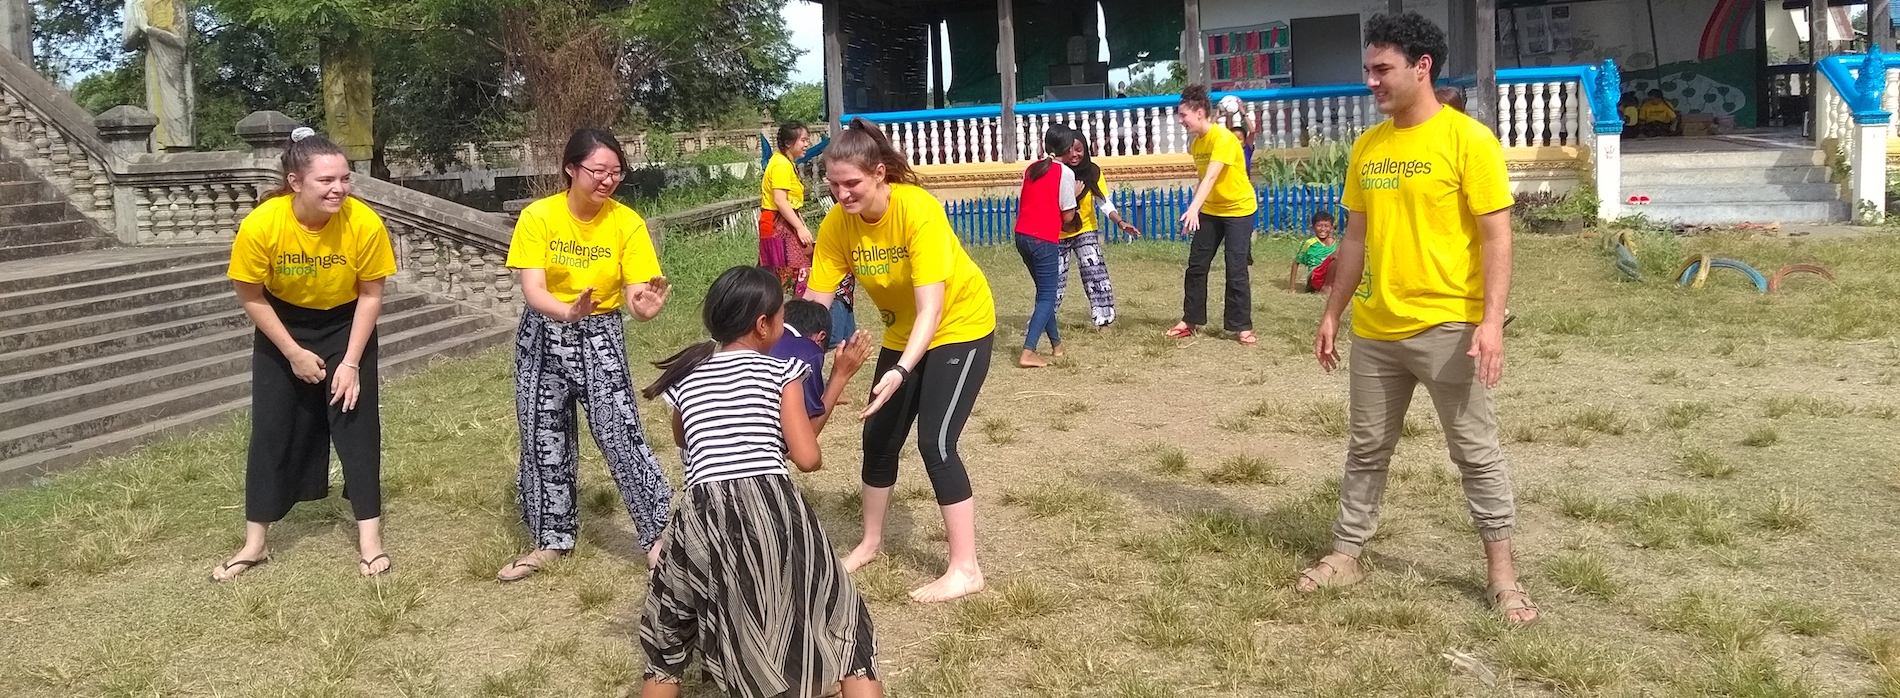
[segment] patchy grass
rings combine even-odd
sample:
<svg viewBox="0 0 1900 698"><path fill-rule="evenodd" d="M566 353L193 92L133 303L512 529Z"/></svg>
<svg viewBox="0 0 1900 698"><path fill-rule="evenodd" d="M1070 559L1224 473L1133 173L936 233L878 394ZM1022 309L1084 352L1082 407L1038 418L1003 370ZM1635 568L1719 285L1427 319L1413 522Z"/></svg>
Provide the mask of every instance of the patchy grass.
<svg viewBox="0 0 1900 698"><path fill-rule="evenodd" d="M1780 442L1781 438L1778 430L1769 425L1759 425L1750 429L1741 441L1743 445L1756 448L1763 448L1774 445Z"/></svg>
<svg viewBox="0 0 1900 698"><path fill-rule="evenodd" d="M1736 468L1720 456L1709 449L1698 447L1692 447L1683 451L1678 457L1678 463L1683 470L1696 477L1719 479L1731 477L1736 472Z"/></svg>
<svg viewBox="0 0 1900 698"><path fill-rule="evenodd" d="M1179 342L1159 337L1179 313L1180 243L1114 244L1120 322L1104 333L1087 332L1076 303L1063 308L1069 355L1052 371L992 368L959 446L975 495L987 591L956 603L915 605L906 593L943 573L944 530L914 436L902 453L882 557L850 576L872 612L891 696L1309 696L1313 698L1507 696L1900 696L1899 570L1882 555L1900 544L1888 521L1900 475L1891 388L1900 378L1900 237L1800 239L1642 233L1639 260L1652 282L1615 282L1598 241L1533 235L1519 239L1507 378L1494 392L1517 493L1519 569L1547 615L1537 628L1510 629L1483 605L1482 565L1457 477L1422 389L1402 426L1365 585L1305 597L1291 591L1296 574L1329 549L1346 438L1347 373L1317 371L1309 354L1319 297L1258 293L1254 318L1267 344L1252 350L1210 334ZM371 581L355 575L354 524L342 499L302 504L273 529L273 561L228 585L200 581L239 541L247 424L206 429L0 495L0 692L10 696L625 696L638 689L645 662L635 640L646 574L624 506L592 440L582 437L577 551L522 584L496 584L494 572L528 547L515 503L516 435L511 347L503 347L384 385L384 490L395 575ZM703 337L697 299L720 269L756 261L755 237L667 239L662 264L678 288L660 318L628 329L634 383L652 380L651 362ZM849 419L824 433L825 469L792 476L837 549L859 539L861 430ZM1661 279L1685 256L1705 252L1766 265L1824 263L1842 280L1765 297L1729 284L1689 293ZM1002 327L1019 326L1033 295L1013 248L972 249L994 288ZM669 479L680 477L662 406L642 401L640 413ZM1297 240L1261 237L1255 258L1284 265ZM1496 686L1443 657L1456 651L1496 674ZM1704 450L1734 472L1685 466ZM860 326L877 331L877 309L860 298ZM1840 539L1841 555L1815 557L1820 543ZM1749 448L1736 445L1761 428L1774 436ZM713 695L695 675L684 694ZM849 390L868 395L868 371Z"/></svg>

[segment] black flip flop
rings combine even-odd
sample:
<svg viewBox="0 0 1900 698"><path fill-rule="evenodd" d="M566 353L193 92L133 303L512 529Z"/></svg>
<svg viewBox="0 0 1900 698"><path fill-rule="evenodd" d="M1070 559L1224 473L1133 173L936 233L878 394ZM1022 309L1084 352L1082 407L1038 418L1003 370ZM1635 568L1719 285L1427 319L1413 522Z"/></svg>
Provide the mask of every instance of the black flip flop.
<svg viewBox="0 0 1900 698"><path fill-rule="evenodd" d="M234 579L253 568L268 562L270 558L266 556L255 560L235 560L221 564L217 570L228 572L235 568L242 568L237 572L220 580L215 572L208 576L211 582L220 583Z"/></svg>
<svg viewBox="0 0 1900 698"><path fill-rule="evenodd" d="M390 560L390 564L380 571L376 571L364 576L369 577L378 577L393 571L393 561L387 553L383 553L367 559L359 560L360 564L367 569L373 568L374 562L378 560Z"/></svg>

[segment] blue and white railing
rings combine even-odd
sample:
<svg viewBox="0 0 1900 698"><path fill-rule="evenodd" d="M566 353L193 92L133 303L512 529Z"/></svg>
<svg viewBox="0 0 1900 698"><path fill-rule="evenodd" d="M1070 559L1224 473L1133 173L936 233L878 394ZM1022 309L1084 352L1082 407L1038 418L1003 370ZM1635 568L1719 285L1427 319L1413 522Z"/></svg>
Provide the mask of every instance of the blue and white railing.
<svg viewBox="0 0 1900 698"><path fill-rule="evenodd" d="M1255 228L1262 231L1304 231L1315 212L1326 211L1343 220L1346 212L1339 200L1344 188L1336 186L1302 186L1259 189L1256 193L1259 208L1254 218ZM1179 219L1193 198L1192 188L1175 186L1139 190L1125 189L1108 192L1121 216L1143 233L1143 240L1185 241L1189 238L1180 232ZM946 201L945 206L953 228L966 245L983 246L1012 243L1020 199L1017 195ZM1133 239L1113 225L1108 218L1098 213L1098 228L1108 242L1126 242Z"/></svg>
<svg viewBox="0 0 1900 698"><path fill-rule="evenodd" d="M1857 222L1876 223L1885 218L1886 209L1886 166L1888 141L1895 136L1893 114L1900 105L1900 94L1896 94L1896 83L1900 83L1900 54L1884 54L1876 47L1868 53L1829 56L1818 63L1816 138L1821 142L1834 141L1838 147L1835 155L1845 160L1849 171L1847 186Z"/></svg>
<svg viewBox="0 0 1900 698"><path fill-rule="evenodd" d="M1001 112L999 105L849 115L862 116L882 126L914 165L934 165L1034 159L1040 148L1040 135L1053 123L1069 124L1081 130L1103 157L1186 153L1191 140L1173 114L1178 96L1165 96L1024 104L1015 107L1016 151L1011 159L1003 154ZM1511 147L1582 145L1591 138L1588 86L1595 82L1596 65L1498 70L1497 108L1500 138ZM1214 100L1233 94L1243 102L1243 112L1260 130L1259 146L1269 148L1304 147L1318 141L1347 139L1384 119L1363 83L1331 86L1276 88L1215 93ZM1467 101L1479 99L1467 86Z"/></svg>

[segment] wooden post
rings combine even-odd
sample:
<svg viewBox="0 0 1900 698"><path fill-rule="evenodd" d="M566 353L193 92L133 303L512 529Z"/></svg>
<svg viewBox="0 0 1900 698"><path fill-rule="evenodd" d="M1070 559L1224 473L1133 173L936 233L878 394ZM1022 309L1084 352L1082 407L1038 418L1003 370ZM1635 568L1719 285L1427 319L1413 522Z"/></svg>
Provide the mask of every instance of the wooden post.
<svg viewBox="0 0 1900 698"><path fill-rule="evenodd" d="M998 16L998 36L997 59L1001 88L999 131L999 160L1003 162L1016 162L1019 158L1019 128L1015 112L1017 93L1017 68L1014 47L1013 0L997 0Z"/></svg>
<svg viewBox="0 0 1900 698"><path fill-rule="evenodd" d="M1870 41L1881 49L1883 53L1891 52L1894 48L1894 41L1889 0L1869 0L1867 16Z"/></svg>
<svg viewBox="0 0 1900 698"><path fill-rule="evenodd" d="M842 132L844 111L844 78L842 70L842 49L841 0L823 0L822 19L824 40L825 90L827 117L832 126L833 137Z"/></svg>
<svg viewBox="0 0 1900 698"><path fill-rule="evenodd" d="M1823 0L1811 0L1808 9L1808 15L1810 34L1810 58L1817 67L1820 60L1832 54L1832 45L1828 38L1827 3ZM1815 79L1820 79L1817 74ZM1660 55L1658 59L1660 65Z"/></svg>
<svg viewBox="0 0 1900 698"><path fill-rule="evenodd" d="M1475 57L1476 92L1479 97L1468 106L1468 113L1475 119L1491 127L1495 133L1498 129L1496 108L1498 92L1496 44L1496 0L1460 0L1470 3Z"/></svg>
<svg viewBox="0 0 1900 698"><path fill-rule="evenodd" d="M1208 84L1204 46L1201 34L1200 0L1184 0L1184 34L1180 59L1183 66L1186 81L1191 84Z"/></svg>
<svg viewBox="0 0 1900 698"><path fill-rule="evenodd" d="M946 107L946 88L943 67L946 60L945 51L945 43L942 37L942 27L939 22L934 20L928 24L929 39L931 48L931 74L934 87L933 96L933 107L941 109Z"/></svg>

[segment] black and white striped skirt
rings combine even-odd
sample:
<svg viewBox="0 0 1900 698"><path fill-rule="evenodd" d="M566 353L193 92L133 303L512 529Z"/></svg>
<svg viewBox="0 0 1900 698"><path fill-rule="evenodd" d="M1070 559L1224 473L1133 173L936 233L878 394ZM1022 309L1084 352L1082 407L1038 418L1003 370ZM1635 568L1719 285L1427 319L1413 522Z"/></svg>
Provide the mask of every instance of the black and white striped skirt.
<svg viewBox="0 0 1900 698"><path fill-rule="evenodd" d="M768 475L694 485L687 489L667 528L661 564L653 576L641 623L641 642L648 659L647 678L677 682L693 653L699 654L706 674L724 694L741 698L813 698L831 693L840 679L854 676L875 678L875 644L870 614L804 499L786 475Z"/></svg>

